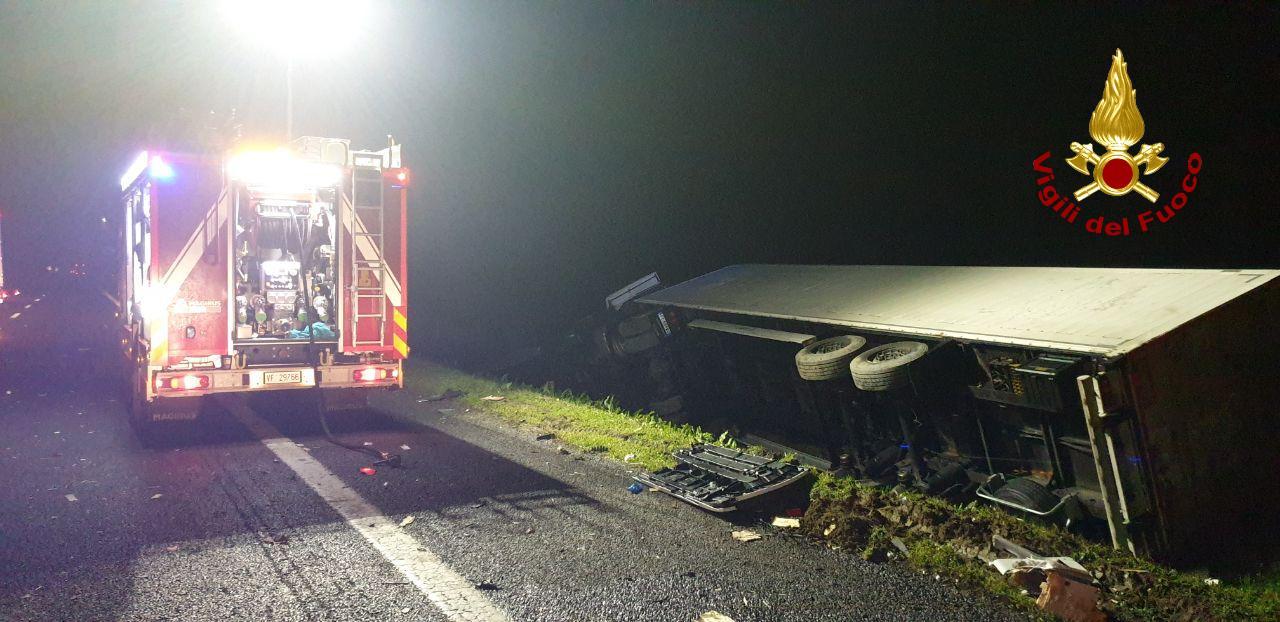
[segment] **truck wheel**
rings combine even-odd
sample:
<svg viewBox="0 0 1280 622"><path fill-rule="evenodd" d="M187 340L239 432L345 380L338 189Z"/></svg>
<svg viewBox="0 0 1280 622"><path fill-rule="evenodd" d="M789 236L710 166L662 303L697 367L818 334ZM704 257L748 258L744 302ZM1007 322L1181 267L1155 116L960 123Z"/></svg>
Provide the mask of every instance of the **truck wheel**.
<svg viewBox="0 0 1280 622"><path fill-rule="evenodd" d="M1030 509L1038 512L1046 512L1056 507L1060 499L1044 486L1032 478L1026 477L1019 477L1009 481L995 491L994 496L1000 499L1024 508Z"/></svg>
<svg viewBox="0 0 1280 622"><path fill-rule="evenodd" d="M854 335L840 335L811 343L800 350L795 356L796 369L802 379L812 381L822 381L838 378L844 373L844 369L856 351L866 343L865 338Z"/></svg>
<svg viewBox="0 0 1280 622"><path fill-rule="evenodd" d="M928 345L918 342L904 341L882 345L863 352L853 359L849 366L856 387L866 391L887 391L905 386L908 382L907 366L920 358L928 351Z"/></svg>

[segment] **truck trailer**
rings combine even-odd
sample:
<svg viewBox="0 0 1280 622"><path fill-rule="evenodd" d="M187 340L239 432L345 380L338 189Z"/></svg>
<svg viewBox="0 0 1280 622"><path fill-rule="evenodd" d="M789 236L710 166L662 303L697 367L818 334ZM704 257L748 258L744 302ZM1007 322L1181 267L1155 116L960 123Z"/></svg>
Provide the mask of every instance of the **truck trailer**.
<svg viewBox="0 0 1280 622"><path fill-rule="evenodd" d="M871 485L904 486L966 502L989 503L1025 517L1077 530L1133 552L1177 563L1196 563L1270 547L1275 541L1274 517L1280 509L1280 453L1275 446L1280 427L1280 270L1222 270L993 267L734 265L637 298L653 314L681 377L685 404L692 412L715 412L749 437L776 442Z"/></svg>
<svg viewBox="0 0 1280 622"><path fill-rule="evenodd" d="M210 153L149 150L139 153L120 179L122 263L118 281L119 316L125 380L134 424L149 429L158 421L195 418L206 395L320 388L329 408L359 406L372 391L403 387L402 362L407 355L406 226L409 171L401 162L401 145L393 143L379 150L353 150L346 139L302 137L281 148Z"/></svg>

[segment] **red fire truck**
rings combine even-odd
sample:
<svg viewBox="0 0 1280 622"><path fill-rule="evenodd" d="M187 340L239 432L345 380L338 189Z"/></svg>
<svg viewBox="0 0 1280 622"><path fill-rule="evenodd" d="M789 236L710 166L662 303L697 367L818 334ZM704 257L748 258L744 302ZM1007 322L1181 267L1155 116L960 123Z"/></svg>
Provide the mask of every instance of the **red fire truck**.
<svg viewBox="0 0 1280 622"><path fill-rule="evenodd" d="M119 291L123 354L134 422L143 428L161 420L195 418L203 395L320 388L331 408L362 404L371 390L403 387L402 362L408 352L406 332L406 195L410 180L397 143L378 150L352 150L349 140L303 136L284 148L212 154L148 150L138 155L120 179L123 252Z"/></svg>

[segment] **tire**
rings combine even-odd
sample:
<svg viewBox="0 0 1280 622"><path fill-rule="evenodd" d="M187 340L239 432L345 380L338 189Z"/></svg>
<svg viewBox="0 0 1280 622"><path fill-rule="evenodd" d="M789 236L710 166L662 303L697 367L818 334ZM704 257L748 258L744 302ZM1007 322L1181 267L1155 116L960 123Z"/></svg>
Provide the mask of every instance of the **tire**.
<svg viewBox="0 0 1280 622"><path fill-rule="evenodd" d="M994 496L1000 499L1019 506L1039 512L1046 512L1056 507L1061 500L1047 488L1032 478L1026 477L1021 477L1010 480L994 492Z"/></svg>
<svg viewBox="0 0 1280 622"><path fill-rule="evenodd" d="M907 369L910 364L924 356L928 351L928 346L922 342L903 341L883 345L864 351L852 360L849 366L856 388L866 391L888 391L905 386L909 381Z"/></svg>
<svg viewBox="0 0 1280 622"><path fill-rule="evenodd" d="M797 371L802 379L812 381L822 381L838 378L845 373L845 368L854 355L866 342L865 338L854 335L839 335L809 344L800 350L795 357Z"/></svg>

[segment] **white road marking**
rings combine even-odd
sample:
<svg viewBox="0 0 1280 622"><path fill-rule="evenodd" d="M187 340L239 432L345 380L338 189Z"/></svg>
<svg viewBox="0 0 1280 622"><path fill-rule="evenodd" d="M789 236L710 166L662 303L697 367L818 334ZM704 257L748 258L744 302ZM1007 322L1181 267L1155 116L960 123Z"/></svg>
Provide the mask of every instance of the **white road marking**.
<svg viewBox="0 0 1280 622"><path fill-rule="evenodd" d="M21 312L17 312L13 314L12 314L9 319L16 319L21 316Z"/></svg>
<svg viewBox="0 0 1280 622"><path fill-rule="evenodd" d="M508 616L470 582L448 566L436 555L388 518L300 447L250 410L243 400L232 397L221 401L231 413L259 438L262 443L287 465L317 494L336 511L386 559L391 563L450 619L480 622L507 622Z"/></svg>

